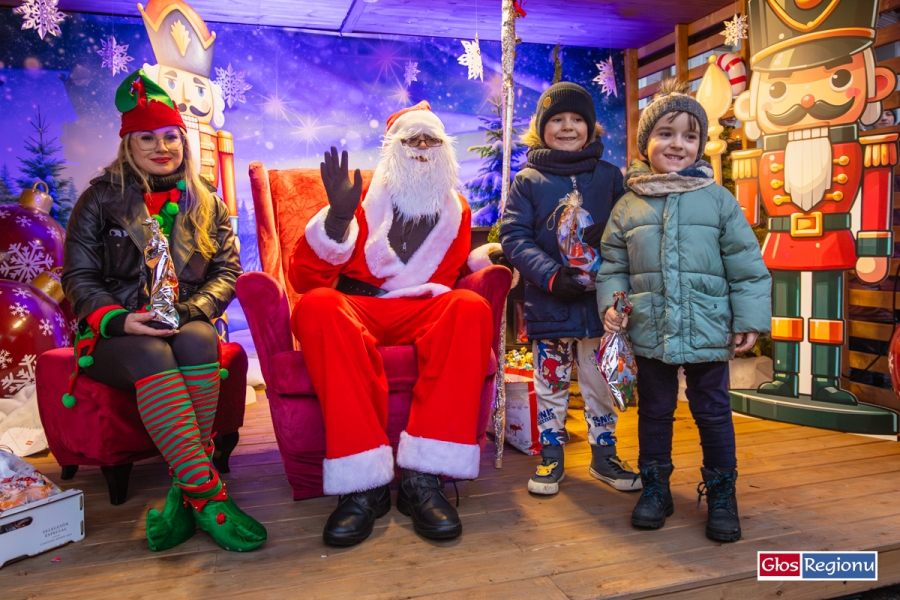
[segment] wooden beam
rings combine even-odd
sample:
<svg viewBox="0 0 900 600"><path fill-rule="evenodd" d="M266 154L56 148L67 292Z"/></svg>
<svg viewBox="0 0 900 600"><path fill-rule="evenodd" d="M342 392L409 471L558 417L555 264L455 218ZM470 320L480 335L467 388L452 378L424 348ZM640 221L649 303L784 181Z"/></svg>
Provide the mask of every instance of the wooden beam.
<svg viewBox="0 0 900 600"><path fill-rule="evenodd" d="M342 34L348 34L353 32L365 9L366 3L364 0L353 0L341 25L340 32Z"/></svg>
<svg viewBox="0 0 900 600"><path fill-rule="evenodd" d="M876 34L874 46L876 48L895 42L900 41L900 23L896 23L876 30Z"/></svg>
<svg viewBox="0 0 900 600"><path fill-rule="evenodd" d="M857 396L858 399L867 404L871 404L894 410L900 409L900 403L894 391L849 381L847 378L842 378L842 387Z"/></svg>
<svg viewBox="0 0 900 600"><path fill-rule="evenodd" d="M638 74L639 78L646 77L674 65L675 63L675 54L673 53L662 57L650 63L639 67Z"/></svg>
<svg viewBox="0 0 900 600"><path fill-rule="evenodd" d="M741 0L735 0L733 3L720 9L693 22L688 25L688 34L692 36L705 30L720 24L725 20L729 20L737 13L742 13Z"/></svg>
<svg viewBox="0 0 900 600"><path fill-rule="evenodd" d="M725 40L720 34L714 34L693 44L688 47L688 56L693 57L700 55L708 51L723 45Z"/></svg>
<svg viewBox="0 0 900 600"><path fill-rule="evenodd" d="M887 309L892 309L894 305L893 296L893 292L887 291L878 291L854 289L850 289L848 293L849 304L857 306ZM891 275L896 271L897 259L891 260L891 268L889 272ZM900 309L900 302L897 303L898 309Z"/></svg>
<svg viewBox="0 0 900 600"><path fill-rule="evenodd" d="M667 47L672 46L675 42L675 34L673 32L646 45L638 49L637 52L638 59L642 59L652 55Z"/></svg>
<svg viewBox="0 0 900 600"><path fill-rule="evenodd" d="M874 354L850 351L848 355L850 367L856 369L864 369L868 368L869 371L884 374L889 374L888 359L884 356L878 357Z"/></svg>
<svg viewBox="0 0 900 600"><path fill-rule="evenodd" d="M704 76L706 72L709 67L709 63L707 62L702 64L689 70L687 77L687 81L694 81L700 79Z"/></svg>
<svg viewBox="0 0 900 600"><path fill-rule="evenodd" d="M875 323L864 321L849 321L848 326L849 336L881 341L889 341L893 334L893 326L889 324L879 323Z"/></svg>
<svg viewBox="0 0 900 600"><path fill-rule="evenodd" d="M638 49L626 49L625 54L625 85L626 93L625 106L626 114L627 148L626 158L628 165L633 159L638 157L637 142L637 126L639 118L638 101Z"/></svg>
<svg viewBox="0 0 900 600"><path fill-rule="evenodd" d="M879 7L879 13L897 9L900 8L900 0L880 0Z"/></svg>
<svg viewBox="0 0 900 600"><path fill-rule="evenodd" d="M688 73L688 30L689 26L686 24L675 24L675 76L677 80L683 82L687 81Z"/></svg>
<svg viewBox="0 0 900 600"><path fill-rule="evenodd" d="M641 99L651 96L657 92L660 86L661 81L659 81L638 89L638 98Z"/></svg>
<svg viewBox="0 0 900 600"><path fill-rule="evenodd" d="M887 98L883 102L883 109L890 110L897 109L900 105L900 91L895 91Z"/></svg>

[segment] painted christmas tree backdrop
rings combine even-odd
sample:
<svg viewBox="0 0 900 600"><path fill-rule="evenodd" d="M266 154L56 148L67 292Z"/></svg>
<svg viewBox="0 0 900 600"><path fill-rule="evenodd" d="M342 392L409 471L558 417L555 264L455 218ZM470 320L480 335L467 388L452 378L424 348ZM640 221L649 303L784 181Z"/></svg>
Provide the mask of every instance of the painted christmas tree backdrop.
<svg viewBox="0 0 900 600"><path fill-rule="evenodd" d="M467 79L468 69L459 64L460 40L435 38L354 38L302 33L279 28L209 23L210 30L216 32L211 78L223 87L224 129L234 135L238 201L241 208L245 267L254 268L251 223L248 163L259 159L269 168L318 167L323 152L333 145L350 151L351 167L374 168L378 160L385 119L394 111L426 99L457 139L462 181L480 183L480 190L463 189L482 209L499 184L490 174L498 154L474 148L495 143L485 136L498 125L491 100L500 93L500 42L480 41L485 81ZM59 24L61 35L39 38L35 30L21 30L22 17L7 9L0 9L0 200L17 197L21 187L19 180L31 178L26 161L36 159L28 138L37 139L38 111L44 124L42 160L54 163L57 190L66 198L77 195L115 154L118 141L119 115L113 106L114 91L126 72L156 62L143 22L135 9L135 17L109 17L72 13ZM623 167L625 160L624 94L608 97L597 83L598 65L611 57L618 82L624 81L622 51L563 46L558 53L563 81L574 81L590 90L597 106L598 120L606 129L604 159ZM541 93L554 78L553 46L526 43L516 48L516 117L526 123ZM72 189L61 190L66 179L72 181Z"/></svg>

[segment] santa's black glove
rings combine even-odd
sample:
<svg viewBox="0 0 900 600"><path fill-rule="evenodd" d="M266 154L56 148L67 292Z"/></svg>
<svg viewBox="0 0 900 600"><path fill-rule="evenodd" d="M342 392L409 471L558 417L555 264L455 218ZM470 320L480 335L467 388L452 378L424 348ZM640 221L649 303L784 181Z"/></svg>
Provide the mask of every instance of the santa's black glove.
<svg viewBox="0 0 900 600"><path fill-rule="evenodd" d="M513 269L512 265L507 259L502 249L500 249L488 253L488 258L492 265L498 265L506 267L512 271Z"/></svg>
<svg viewBox="0 0 900 600"><path fill-rule="evenodd" d="M329 203L329 210L324 223L325 229L330 238L336 241L343 241L347 228L352 220L361 200L362 184L361 172L358 168L354 173L354 180L351 184L348 169L348 152L343 150L339 161L336 147L331 147L331 151L324 155L324 162L320 164L320 172Z"/></svg>
<svg viewBox="0 0 900 600"><path fill-rule="evenodd" d="M600 222L588 226L583 229L581 238L583 242L596 249L599 249L602 237L606 227L606 222Z"/></svg>
<svg viewBox="0 0 900 600"><path fill-rule="evenodd" d="M582 284L575 280L575 276L584 273L579 268L563 266L558 270L554 279L553 278L551 293L560 300L568 302L578 299L586 291L586 287Z"/></svg>

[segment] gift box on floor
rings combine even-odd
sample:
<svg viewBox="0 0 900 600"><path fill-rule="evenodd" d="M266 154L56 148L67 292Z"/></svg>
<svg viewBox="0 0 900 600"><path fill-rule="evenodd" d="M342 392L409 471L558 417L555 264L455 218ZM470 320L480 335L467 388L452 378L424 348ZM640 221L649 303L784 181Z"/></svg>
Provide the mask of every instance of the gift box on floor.
<svg viewBox="0 0 900 600"><path fill-rule="evenodd" d="M506 368L505 372L506 390L506 419L505 438L506 442L527 455L536 455L540 453L541 445L537 428L537 404L533 381L533 370L525 369Z"/></svg>
<svg viewBox="0 0 900 600"><path fill-rule="evenodd" d="M84 523L84 503L83 492L79 490L68 490L61 493L0 512L0 568L19 559L39 554L68 543L82 540L85 534Z"/></svg>

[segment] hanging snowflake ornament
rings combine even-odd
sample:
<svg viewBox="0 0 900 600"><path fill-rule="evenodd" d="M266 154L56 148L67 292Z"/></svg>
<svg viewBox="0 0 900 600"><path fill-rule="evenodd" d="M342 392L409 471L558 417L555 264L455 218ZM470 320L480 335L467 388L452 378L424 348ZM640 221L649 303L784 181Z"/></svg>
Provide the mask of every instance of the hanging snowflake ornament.
<svg viewBox="0 0 900 600"><path fill-rule="evenodd" d="M596 63L598 70L598 75L592 80L596 83L601 86L601 90L608 98L611 94L617 97L617 88L615 78L612 56L609 56L606 62Z"/></svg>
<svg viewBox="0 0 900 600"><path fill-rule="evenodd" d="M102 57L102 63L101 68L111 68L113 77L119 73L124 73L129 70L128 63L133 61L133 57L129 56L127 52L129 45L125 44L118 44L114 36L110 36L109 41L105 40L101 40L102 48L96 52Z"/></svg>
<svg viewBox="0 0 900 600"><path fill-rule="evenodd" d="M473 42L462 40L465 51L463 55L458 58L458 63L468 68L468 79L479 79L483 82L483 67L478 36L477 33Z"/></svg>
<svg viewBox="0 0 900 600"><path fill-rule="evenodd" d="M48 32L54 36L61 36L61 31L59 25L68 15L57 10L58 6L58 0L25 0L23 4L13 10L13 12L23 16L22 30L35 29L42 40Z"/></svg>
<svg viewBox="0 0 900 600"><path fill-rule="evenodd" d="M417 67L418 63L416 62L409 61L406 63L405 70L404 78L405 86L408 88L412 81L417 81L417 75L420 71Z"/></svg>
<svg viewBox="0 0 900 600"><path fill-rule="evenodd" d="M747 39L748 24L746 15L735 14L732 20L724 22L725 31L721 33L725 38L725 45L733 46L737 46L740 40Z"/></svg>
<svg viewBox="0 0 900 600"><path fill-rule="evenodd" d="M251 85L246 83L244 79L245 71L235 71L230 62L226 69L216 68L217 77L215 81L222 89L223 96L230 110L235 102L246 103L245 92L251 89Z"/></svg>

